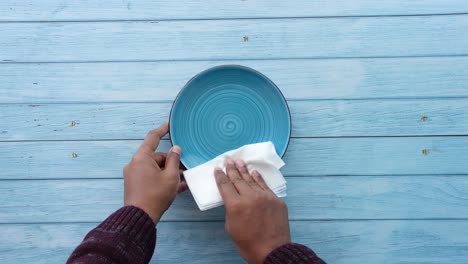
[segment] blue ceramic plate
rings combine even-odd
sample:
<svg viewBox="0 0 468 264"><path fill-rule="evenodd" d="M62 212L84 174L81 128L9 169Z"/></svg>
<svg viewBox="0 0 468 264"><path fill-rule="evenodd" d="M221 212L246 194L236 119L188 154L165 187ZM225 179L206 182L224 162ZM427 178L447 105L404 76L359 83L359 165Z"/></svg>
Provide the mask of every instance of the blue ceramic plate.
<svg viewBox="0 0 468 264"><path fill-rule="evenodd" d="M204 163L225 152L249 144L270 141L274 143L278 156L283 156L288 146L291 130L291 121L289 109L284 97L274 83L265 76L254 70L243 66L233 65L224 65L208 69L193 77L183 88L173 103L170 118L170 133L172 144L181 146L183 151L181 161L188 169Z"/></svg>

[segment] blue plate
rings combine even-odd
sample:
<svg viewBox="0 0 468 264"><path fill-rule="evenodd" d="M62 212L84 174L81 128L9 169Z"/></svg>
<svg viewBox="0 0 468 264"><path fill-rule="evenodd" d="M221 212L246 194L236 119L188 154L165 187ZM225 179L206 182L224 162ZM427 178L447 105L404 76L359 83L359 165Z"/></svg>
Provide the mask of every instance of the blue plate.
<svg viewBox="0 0 468 264"><path fill-rule="evenodd" d="M189 169L208 161L225 152L249 144L270 141L274 142L278 156L283 156L287 148L291 132L291 121L289 109L285 99L281 92L273 82L259 72L247 67L236 65L222 65L204 71L193 77L182 89L173 104L170 116L170 133L172 144L181 146L182 150L181 162Z"/></svg>

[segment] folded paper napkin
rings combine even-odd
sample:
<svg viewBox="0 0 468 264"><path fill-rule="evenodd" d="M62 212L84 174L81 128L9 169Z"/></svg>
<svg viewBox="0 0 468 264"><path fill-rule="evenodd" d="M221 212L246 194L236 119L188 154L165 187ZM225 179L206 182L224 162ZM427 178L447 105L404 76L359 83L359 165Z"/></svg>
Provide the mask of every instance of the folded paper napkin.
<svg viewBox="0 0 468 264"><path fill-rule="evenodd" d="M262 175L266 183L278 197L282 197L286 196L286 181L279 169L285 165L283 161L277 154L274 146L272 142L261 143L246 145L237 149L226 152L207 162L184 172L184 176L190 190L197 204L202 211L221 206L223 202L215 181L214 175L214 171L216 167L222 168L225 172L225 160L229 158L236 160L241 158L246 164L249 172L255 169Z"/></svg>

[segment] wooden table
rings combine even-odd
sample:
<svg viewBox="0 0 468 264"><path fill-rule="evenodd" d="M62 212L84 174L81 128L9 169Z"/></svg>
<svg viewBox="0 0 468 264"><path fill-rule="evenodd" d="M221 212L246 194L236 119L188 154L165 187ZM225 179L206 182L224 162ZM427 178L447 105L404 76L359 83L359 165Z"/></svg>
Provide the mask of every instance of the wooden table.
<svg viewBox="0 0 468 264"><path fill-rule="evenodd" d="M290 104L293 122L293 132L283 171L288 181L289 195L285 200L289 207L293 240L310 246L329 263L468 263L468 2L464 0L385 0L298 0L282 1L272 0L204 1L142 0L34 1L2 0L0 4L0 254L2 263L62 263L89 230L122 205L122 168L148 131L167 120L172 101L181 87L195 74L209 67L222 64L240 64L255 68L268 76L282 89ZM223 231L223 208L199 212L190 194L180 195L158 228L158 241L153 263L240 263L240 259ZM165 139L159 149L167 150L170 143Z"/></svg>

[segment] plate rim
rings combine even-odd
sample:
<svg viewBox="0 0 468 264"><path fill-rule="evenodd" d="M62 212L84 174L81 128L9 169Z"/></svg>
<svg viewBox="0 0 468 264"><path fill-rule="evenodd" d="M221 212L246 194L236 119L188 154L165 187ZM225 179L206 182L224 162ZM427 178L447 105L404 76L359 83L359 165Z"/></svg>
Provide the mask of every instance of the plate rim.
<svg viewBox="0 0 468 264"><path fill-rule="evenodd" d="M218 68L227 68L231 67L236 68L241 68L246 70L251 71L259 75L271 83L279 93L282 97L288 111L289 123L288 139L284 151L279 157L283 158L287 151L289 147L291 139L292 131L292 118L290 108L285 96L279 87L269 78L261 72L250 67L238 64L222 64L220 65L214 66L206 69L196 74L187 81L182 87L177 94L172 103L171 108L169 115L168 125L169 129L169 139L172 147L174 144L172 139L171 122L174 106L183 90L196 78L201 75L209 71L214 70ZM184 168L188 169L186 165L185 165L180 156L180 162Z"/></svg>

